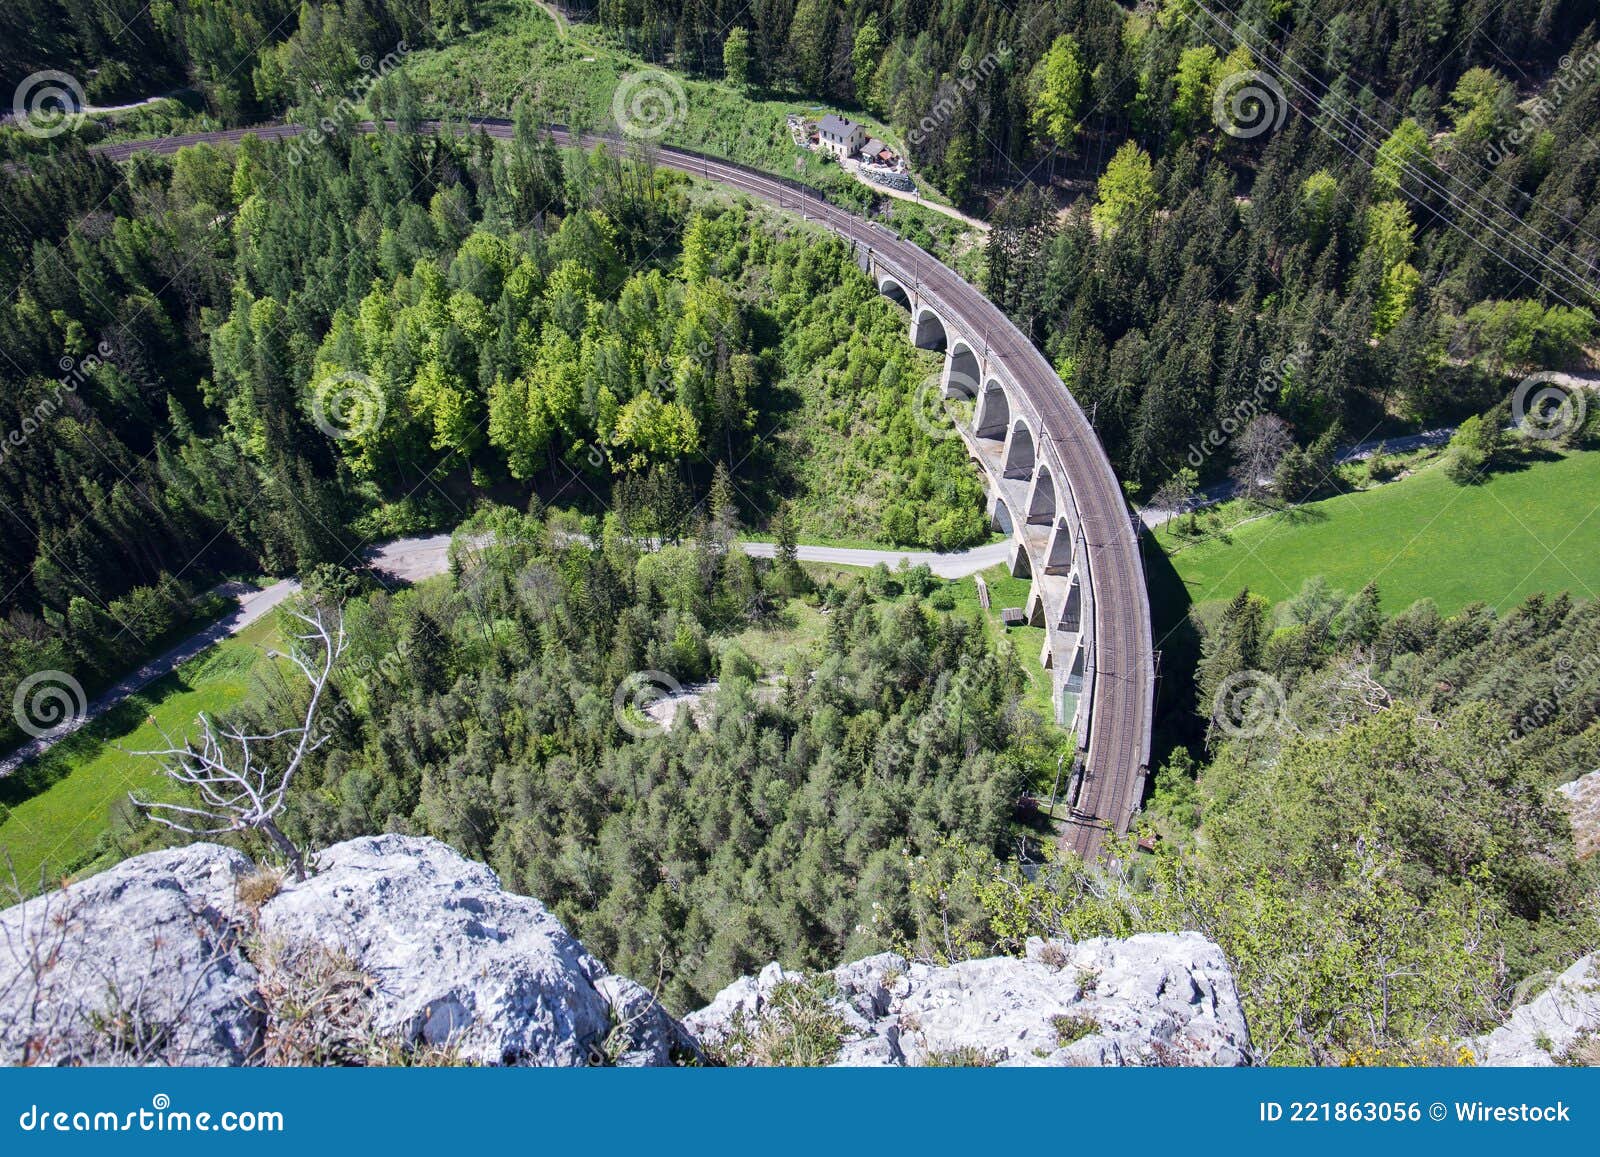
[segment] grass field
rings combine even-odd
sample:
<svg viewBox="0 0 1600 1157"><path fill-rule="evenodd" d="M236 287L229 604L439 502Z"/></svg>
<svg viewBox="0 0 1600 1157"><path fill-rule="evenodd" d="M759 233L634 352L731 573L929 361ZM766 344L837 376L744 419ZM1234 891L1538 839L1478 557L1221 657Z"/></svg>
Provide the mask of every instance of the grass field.
<svg viewBox="0 0 1600 1157"><path fill-rule="evenodd" d="M986 615L993 638L1007 641L1015 650L1028 683L1023 699L1024 705L1040 714L1049 724L1054 722L1051 673L1040 665L1039 659L1047 634L1045 628L1025 626L1007 628L1000 620L1001 611L1008 607L1025 607L1031 585L1031 579L1013 577L1006 564L998 564L981 572L990 592L991 606ZM956 599L956 612L962 614L981 613L975 578L968 577L951 583Z"/></svg>
<svg viewBox="0 0 1600 1157"><path fill-rule="evenodd" d="M744 91L718 81L676 73L661 81L662 68L620 49L618 39L592 23L558 23L546 9L528 0L501 0L491 8L488 26L442 48L416 51L407 58L405 68L423 96L424 111L431 115L509 116L519 100L527 101L552 119L602 129L614 126L618 102L625 113L632 104L665 115L660 143L686 147L724 157L831 191L849 204L865 205L873 193L824 156L795 148L786 125L787 114L798 113L815 118L829 111L844 112L902 154L906 150L898 132L858 109L844 110L790 94ZM966 226L925 207L891 200L889 222L928 247L947 255L973 272L981 260L981 248L974 253ZM919 178L920 191L927 202L949 204L942 192Z"/></svg>
<svg viewBox="0 0 1600 1157"><path fill-rule="evenodd" d="M1427 596L1447 615L1478 599L1504 611L1536 592L1570 591L1575 597L1592 598L1600 591L1600 452L1588 451L1527 461L1476 486L1457 487L1436 464L1402 480L1359 493L1335 497L1243 524L1219 537L1188 545L1167 530L1156 536L1191 603L1198 607L1231 598L1244 586L1274 602L1293 597L1306 579L1320 575L1334 587L1351 593L1370 581L1378 585L1384 609L1392 614ZM1158 601L1177 597L1177 590L1160 582L1152 566L1152 597ZM1175 607L1156 607L1157 619L1168 619Z"/></svg>
<svg viewBox="0 0 1600 1157"><path fill-rule="evenodd" d="M123 856L114 846L115 812L131 789L158 795L166 785L149 759L136 758L127 752L163 746L151 716L174 737L189 732L198 712L220 712L242 700L256 666L267 662L263 648L275 639L274 617L268 616L193 659L4 780L0 780L0 850L9 855L20 883L30 891L38 886L42 870L51 883L67 874L82 874Z"/></svg>

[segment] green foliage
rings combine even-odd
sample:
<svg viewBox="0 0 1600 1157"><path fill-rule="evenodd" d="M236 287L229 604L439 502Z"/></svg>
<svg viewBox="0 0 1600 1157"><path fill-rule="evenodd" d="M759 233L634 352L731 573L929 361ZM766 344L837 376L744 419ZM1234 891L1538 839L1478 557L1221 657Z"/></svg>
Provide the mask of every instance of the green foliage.
<svg viewBox="0 0 1600 1157"><path fill-rule="evenodd" d="M725 78L732 84L741 88L748 88L753 82L755 74L749 31L742 27L737 27L730 31L723 45L722 56Z"/></svg>
<svg viewBox="0 0 1600 1157"><path fill-rule="evenodd" d="M1069 34L1057 38L1035 67L1031 78L1032 96L1031 124L1038 140L1056 148L1069 148L1078 130L1078 120L1088 88L1089 74L1078 42Z"/></svg>
<svg viewBox="0 0 1600 1157"><path fill-rule="evenodd" d="M1431 144L1426 130L1409 117L1400 121L1375 152L1372 164L1372 183L1375 194L1381 198L1392 198L1409 191L1425 191L1429 180L1437 181L1437 172L1432 157Z"/></svg>
<svg viewBox="0 0 1600 1157"><path fill-rule="evenodd" d="M1180 54L1174 80L1175 92L1172 108L1173 121L1185 131L1195 132L1211 121L1214 90L1219 80L1226 75L1223 63L1215 48L1209 44L1186 48Z"/></svg>
<svg viewBox="0 0 1600 1157"><path fill-rule="evenodd" d="M1064 1048L1078 1041L1101 1031L1101 1025L1094 1017L1083 1014L1060 1014L1051 1018L1051 1026L1055 1034L1057 1048Z"/></svg>
<svg viewBox="0 0 1600 1157"><path fill-rule="evenodd" d="M1116 152L1100 180L1093 216L1094 224L1105 233L1111 233L1154 207L1157 197L1153 168L1149 155L1132 142L1127 142Z"/></svg>
<svg viewBox="0 0 1600 1157"><path fill-rule="evenodd" d="M621 971L662 976L664 996L675 1009L697 1007L732 979L778 957L791 966L827 967L874 950L912 926L903 853L932 852L949 833L992 855L1006 848L1040 722L1013 707L1023 687L1016 661L993 651L986 628L958 614L935 614L910 591L874 601L858 583L823 591L831 612L776 669L760 667L729 641L779 630L803 608L789 602L781 560L769 568L696 532L691 542L643 553L621 519L601 536L497 509L463 527L452 550L459 583L371 596L350 611L352 651L340 693L357 708L350 731L319 751L291 811L295 834L314 845L389 826L428 833L492 864L511 889L543 898L586 944ZM659 672L688 687L716 672L724 682L705 691L703 726L684 719L665 733L614 703L634 672ZM248 707L243 719L265 727L272 704Z"/></svg>
<svg viewBox="0 0 1600 1157"><path fill-rule="evenodd" d="M1451 94L1448 108L1453 120L1455 135L1452 146L1456 148L1482 148L1509 129L1516 112L1516 89L1493 69L1479 66L1471 69L1462 75Z"/></svg>
<svg viewBox="0 0 1600 1157"><path fill-rule="evenodd" d="M824 1067L835 1061L849 1027L828 1002L837 992L826 978L786 978L773 988L760 1012L747 1015L742 1009L736 1012L728 1033L711 1052L712 1063L730 1066L788 1067Z"/></svg>

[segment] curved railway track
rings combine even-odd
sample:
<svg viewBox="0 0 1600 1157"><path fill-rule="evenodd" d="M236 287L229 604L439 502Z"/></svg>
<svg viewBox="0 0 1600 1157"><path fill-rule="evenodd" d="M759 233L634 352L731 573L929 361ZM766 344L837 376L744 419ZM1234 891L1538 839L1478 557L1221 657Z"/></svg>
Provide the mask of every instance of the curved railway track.
<svg viewBox="0 0 1600 1157"><path fill-rule="evenodd" d="M682 148L652 147L649 154L655 164L731 188L806 217L871 252L879 263L922 286L966 332L988 334L989 352L1042 418L1047 439L1063 467L1081 522L1093 599L1093 633L1088 657L1092 674L1089 740L1077 807L1064 832L1064 841L1090 860L1098 857L1107 831L1125 832L1142 796L1149 761L1155 677L1150 616L1136 526L1108 460L1085 414L1039 350L978 290L918 246L830 202L816 189ZM192 144L236 142L247 135L279 140L300 135L300 125L281 124L101 146L93 151L120 162L139 152L171 153ZM618 138L588 133L579 142L562 126L550 126L557 144L620 147ZM514 134L511 121L487 118L470 120L467 125L498 140ZM376 131L377 125L364 121L359 131ZM428 121L423 131L436 131L439 125Z"/></svg>

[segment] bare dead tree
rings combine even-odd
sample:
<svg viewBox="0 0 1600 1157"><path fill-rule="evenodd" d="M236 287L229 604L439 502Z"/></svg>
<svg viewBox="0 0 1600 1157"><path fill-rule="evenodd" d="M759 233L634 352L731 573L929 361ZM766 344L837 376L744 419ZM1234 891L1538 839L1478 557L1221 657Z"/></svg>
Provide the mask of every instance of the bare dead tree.
<svg viewBox="0 0 1600 1157"><path fill-rule="evenodd" d="M1268 494L1280 461L1295 444L1288 424L1276 415L1260 414L1253 418L1241 433L1234 446L1234 462L1231 475L1245 497L1259 502Z"/></svg>
<svg viewBox="0 0 1600 1157"><path fill-rule="evenodd" d="M336 666L346 647L342 609L314 605L306 612L291 612L307 629L295 636L296 643L286 655L306 679L312 691L300 725L260 735L220 727L203 713L198 718L201 736L177 746L163 731L168 748L134 753L159 759L166 776L195 790L198 805L141 800L130 792L130 799L155 822L188 835L211 836L254 830L266 835L291 864L297 881L304 879L304 859L301 851L276 824L294 778L306 757L329 739L327 731L317 735L317 716ZM294 742L286 760L272 758L284 741Z"/></svg>

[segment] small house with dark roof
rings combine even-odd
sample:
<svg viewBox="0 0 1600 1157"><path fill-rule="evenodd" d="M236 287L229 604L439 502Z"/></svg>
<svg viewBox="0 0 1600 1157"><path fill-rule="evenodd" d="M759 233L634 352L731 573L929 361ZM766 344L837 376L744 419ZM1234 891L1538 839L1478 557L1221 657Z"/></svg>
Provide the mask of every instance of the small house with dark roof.
<svg viewBox="0 0 1600 1157"><path fill-rule="evenodd" d="M818 142L822 149L833 154L841 160L855 155L861 148L866 139L866 133L862 127L846 118L830 113L823 117L819 125Z"/></svg>

